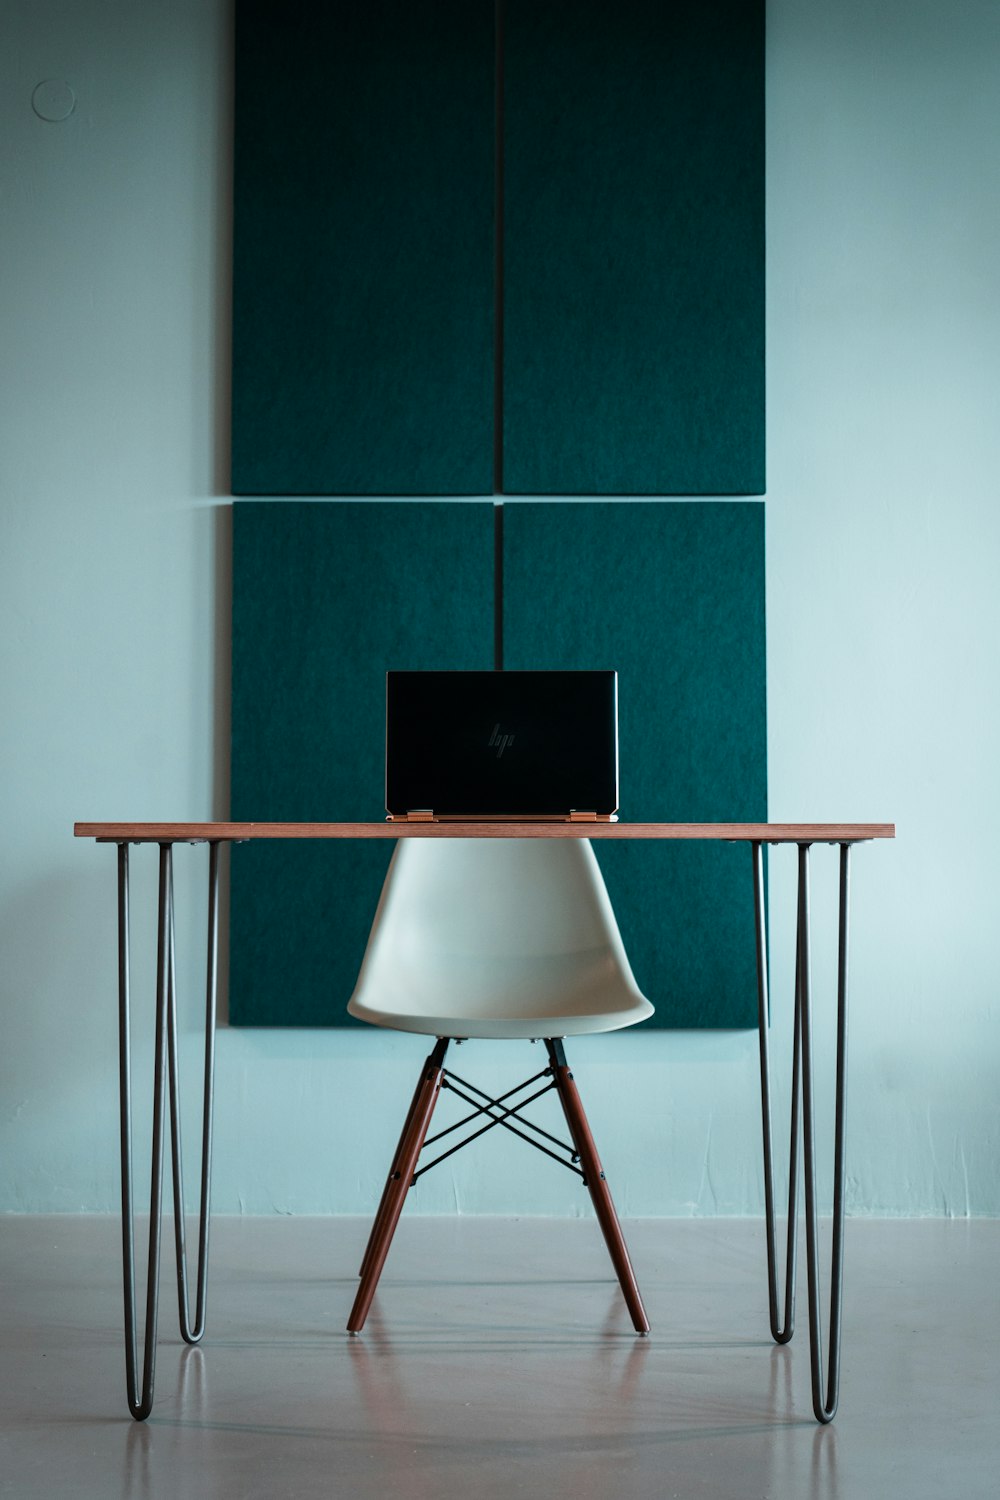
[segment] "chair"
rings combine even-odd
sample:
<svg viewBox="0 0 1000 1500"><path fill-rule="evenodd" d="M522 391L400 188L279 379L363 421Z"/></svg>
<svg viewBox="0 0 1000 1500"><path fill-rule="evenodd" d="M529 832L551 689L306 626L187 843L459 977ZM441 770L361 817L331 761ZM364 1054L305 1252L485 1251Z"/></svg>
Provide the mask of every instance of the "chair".
<svg viewBox="0 0 1000 1500"><path fill-rule="evenodd" d="M637 1023L654 1012L635 983L590 841L572 838L401 838L390 863L349 1012L372 1024L438 1038L422 1068L363 1259L360 1285L347 1327L358 1334L365 1322L408 1191L419 1175L475 1137L500 1125L574 1170L588 1187L636 1332L648 1333L649 1325L612 1199L563 1045L564 1037L614 1030ZM495 1100L443 1066L450 1041L471 1038L544 1039L549 1064L540 1073ZM552 1089L557 1090L573 1145L566 1145L519 1114L524 1105ZM472 1107L473 1113L434 1137L427 1136L435 1104L443 1087ZM421 1150L482 1115L488 1123L432 1161L418 1167ZM525 1099L510 1101L533 1085L540 1085Z"/></svg>

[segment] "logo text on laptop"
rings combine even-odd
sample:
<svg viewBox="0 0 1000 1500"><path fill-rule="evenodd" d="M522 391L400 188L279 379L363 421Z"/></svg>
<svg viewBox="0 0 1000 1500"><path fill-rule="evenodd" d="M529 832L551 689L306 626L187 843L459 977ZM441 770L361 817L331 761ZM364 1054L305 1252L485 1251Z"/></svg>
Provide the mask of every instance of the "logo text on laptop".
<svg viewBox="0 0 1000 1500"><path fill-rule="evenodd" d="M514 742L514 734L501 734L499 722L494 727L488 743L489 747L496 747L497 751L497 759L501 757L505 749Z"/></svg>

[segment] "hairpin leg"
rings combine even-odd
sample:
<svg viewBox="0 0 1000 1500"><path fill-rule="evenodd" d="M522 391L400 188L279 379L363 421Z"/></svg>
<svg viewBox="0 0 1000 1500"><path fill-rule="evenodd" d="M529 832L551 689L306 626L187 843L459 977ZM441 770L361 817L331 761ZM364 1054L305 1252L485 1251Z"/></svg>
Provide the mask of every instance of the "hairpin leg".
<svg viewBox="0 0 1000 1500"><path fill-rule="evenodd" d="M799 958L797 950L793 1031L793 1054L783 1317L779 1318L779 1301L776 1240L769 1069L769 1020L768 955L765 913L762 845L756 841L752 846L754 878L758 996L758 1016L768 1281L769 1317L772 1336L778 1344L787 1344L793 1336L795 1317L800 1064L801 1038L799 1002Z"/></svg>
<svg viewBox="0 0 1000 1500"><path fill-rule="evenodd" d="M180 1121L174 942L172 844L160 844L157 938L157 963L150 1213L141 1391L138 1380L132 1144L129 907L129 844L118 844L118 940L121 1183L126 1382L128 1406L133 1417L143 1421L152 1411L155 1373L162 1216L165 1088L168 1084L180 1333L187 1343L197 1343L204 1333L206 1313L218 952L218 842L210 844L205 1058L203 1100L200 1215L196 1313L192 1325L188 1295Z"/></svg>
<svg viewBox="0 0 1000 1500"><path fill-rule="evenodd" d="M811 1384L813 1410L818 1422L828 1424L836 1414L839 1397L846 1161L845 1157L848 933L849 923L849 844L840 844L836 1090L833 1223L827 1370L824 1384L816 1188L810 952L809 844L798 845L798 863L793 1064L784 1319L779 1323L774 1211L767 1029L768 1022L767 949L764 917L762 847L753 844L759 1011L760 1056L770 1328L778 1344L788 1343L794 1330L799 1109L801 1088Z"/></svg>
<svg viewBox="0 0 1000 1500"><path fill-rule="evenodd" d="M127 843L118 844L120 1124L123 1264L126 1380L128 1408L135 1419L144 1420L152 1410L155 1370L162 1199L164 1091L165 1076L169 955L169 894L171 845L160 845L151 1191L142 1380L141 1392L137 1380L137 1356L132 1167L129 945L129 872Z"/></svg>
<svg viewBox="0 0 1000 1500"><path fill-rule="evenodd" d="M803 1132L812 1401L816 1420L825 1424L833 1419L838 1407L842 1296L845 1181L845 1151L848 927L849 923L849 844L840 844L838 951L838 1009L835 1126L834 1187L830 1305L828 1329L828 1360L825 1391L823 1373L823 1336L820 1301L817 1208L816 1204L809 937L808 845L799 847L798 922L798 983L802 1054Z"/></svg>
<svg viewBox="0 0 1000 1500"><path fill-rule="evenodd" d="M202 1126L199 1239L195 1320L191 1322L188 1287L179 1089L173 887L172 866L168 884L169 918L168 1059L175 1246L180 1334L187 1344L197 1344L205 1332L206 1313L210 1203L218 959L218 884L219 844L213 841L210 845Z"/></svg>

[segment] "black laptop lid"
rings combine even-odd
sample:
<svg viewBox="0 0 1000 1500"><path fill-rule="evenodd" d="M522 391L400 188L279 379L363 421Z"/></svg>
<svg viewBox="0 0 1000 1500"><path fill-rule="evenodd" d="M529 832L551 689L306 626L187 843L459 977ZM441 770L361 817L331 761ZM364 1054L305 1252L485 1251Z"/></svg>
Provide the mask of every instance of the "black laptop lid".
<svg viewBox="0 0 1000 1500"><path fill-rule="evenodd" d="M427 810L444 817L566 817L572 812L590 812L606 818L617 812L617 674L613 671L390 672L387 678L386 809L394 817Z"/></svg>

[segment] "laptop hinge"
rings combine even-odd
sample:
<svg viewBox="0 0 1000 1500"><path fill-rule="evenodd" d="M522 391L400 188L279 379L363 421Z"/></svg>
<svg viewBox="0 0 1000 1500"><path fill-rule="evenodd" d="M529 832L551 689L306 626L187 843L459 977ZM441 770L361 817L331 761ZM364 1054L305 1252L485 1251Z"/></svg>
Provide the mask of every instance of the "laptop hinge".
<svg viewBox="0 0 1000 1500"><path fill-rule="evenodd" d="M507 815L485 814L444 814L439 816L430 809L412 809L403 814L387 814L387 821L423 823L440 821L493 822L537 822L541 823L565 821L577 823L618 821L615 815L599 815L594 811L572 810L566 815L512 814Z"/></svg>

